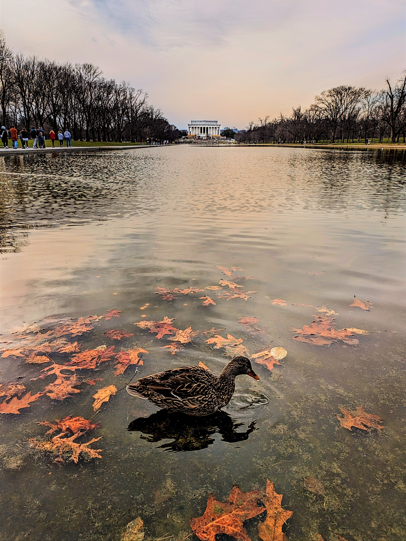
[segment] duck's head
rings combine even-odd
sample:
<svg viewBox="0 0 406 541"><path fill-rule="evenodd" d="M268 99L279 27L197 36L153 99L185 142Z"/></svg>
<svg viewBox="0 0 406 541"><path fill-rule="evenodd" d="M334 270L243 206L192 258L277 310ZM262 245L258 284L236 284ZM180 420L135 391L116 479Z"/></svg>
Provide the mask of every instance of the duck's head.
<svg viewBox="0 0 406 541"><path fill-rule="evenodd" d="M250 376L257 380L260 379L253 370L250 360L246 357L242 356L239 356L232 359L228 364L224 370L224 372L227 372L228 374L236 376L245 374Z"/></svg>

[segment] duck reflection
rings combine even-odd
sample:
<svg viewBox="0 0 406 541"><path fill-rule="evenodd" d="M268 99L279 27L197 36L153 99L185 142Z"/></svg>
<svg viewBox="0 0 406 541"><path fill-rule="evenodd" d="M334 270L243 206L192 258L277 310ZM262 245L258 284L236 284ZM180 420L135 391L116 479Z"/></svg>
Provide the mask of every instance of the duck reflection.
<svg viewBox="0 0 406 541"><path fill-rule="evenodd" d="M254 420L245 432L239 432L235 430L244 424L236 422L225 412L221 411L206 417L194 417L179 413L171 413L163 409L146 418L142 417L134 420L128 425L128 430L142 432L141 438L149 442L158 442L164 439L173 439L173 441L158 447L173 452L202 450L216 441L213 436L216 432L222 435L222 441L231 443L248 440L249 435L256 429Z"/></svg>

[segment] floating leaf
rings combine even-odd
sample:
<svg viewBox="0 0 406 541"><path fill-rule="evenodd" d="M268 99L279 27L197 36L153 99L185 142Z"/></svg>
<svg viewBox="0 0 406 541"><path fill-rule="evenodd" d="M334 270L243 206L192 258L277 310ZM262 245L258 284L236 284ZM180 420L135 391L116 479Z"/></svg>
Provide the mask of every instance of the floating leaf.
<svg viewBox="0 0 406 541"><path fill-rule="evenodd" d="M106 346L102 346L92 350L86 350L74 356L69 364L76 367L76 369L86 369L93 370L102 363L107 361L111 359L114 355L115 346L111 346L107 348Z"/></svg>
<svg viewBox="0 0 406 541"><path fill-rule="evenodd" d="M206 336L209 335L213 335L217 334L225 329L218 328L220 329L215 329L214 327L209 330L202 333Z"/></svg>
<svg viewBox="0 0 406 541"><path fill-rule="evenodd" d="M351 431L353 427L358 428L365 431L371 428L379 430L385 427L380 424L384 421L377 416L373 414L369 414L365 412L362 406L357 406L355 413L340 407L340 410L345 417L341 417L337 416L341 426Z"/></svg>
<svg viewBox="0 0 406 541"><path fill-rule="evenodd" d="M339 315L333 310L328 308L324 305L321 307L315 307L316 310L320 313L324 313L327 315L325 316L330 316Z"/></svg>
<svg viewBox="0 0 406 541"><path fill-rule="evenodd" d="M98 390L97 392L93 397L95 400L93 404L93 408L95 412L96 411L100 408L103 403L109 401L109 400L111 396L116 394L117 390L117 388L113 385L111 385L104 388Z"/></svg>
<svg viewBox="0 0 406 541"><path fill-rule="evenodd" d="M159 287L157 287L156 290L156 294L160 295L164 301L165 300L172 301L175 297L172 291L165 288Z"/></svg>
<svg viewBox="0 0 406 541"><path fill-rule="evenodd" d="M114 310L110 310L101 316L99 317L102 318L104 317L106 321L111 319L114 317L120 317L121 311L116 310L112 309Z"/></svg>
<svg viewBox="0 0 406 541"><path fill-rule="evenodd" d="M178 329L173 326L172 323L174 318L169 318L165 316L162 321L143 321L134 324L143 329L148 328L150 333L157 333L156 338L160 339L167 335L174 334Z"/></svg>
<svg viewBox="0 0 406 541"><path fill-rule="evenodd" d="M351 338L354 334L369 334L368 331L353 328L349 329L344 329L338 330L333 327L334 318L326 316L313 316L317 319L312 322L310 326L306 325L301 329L292 328L293 331L299 334L293 338L296 340L320 346L325 345L329 346L334 342L342 341L347 344L352 345L356 345L360 342L357 339Z"/></svg>
<svg viewBox="0 0 406 541"><path fill-rule="evenodd" d="M59 337L67 335L74 336L79 336L83 334L91 331L94 327L89 324L82 316L77 321L70 324L57 326L54 330L54 334Z"/></svg>
<svg viewBox="0 0 406 541"><path fill-rule="evenodd" d="M286 304L287 304L285 300L279 299L274 299L272 302L273 305L277 305L286 306Z"/></svg>
<svg viewBox="0 0 406 541"><path fill-rule="evenodd" d="M217 296L220 298L226 298L228 302L230 300L231 300L235 298L241 298L246 301L250 298L250 294L253 294L257 292L255 291L247 291L249 292L237 291L234 290L230 291L223 291L218 293Z"/></svg>
<svg viewBox="0 0 406 541"><path fill-rule="evenodd" d="M213 337L206 340L206 343L211 344L217 344L214 346L216 350L217 349L227 346L236 346L242 343L244 339L237 339L233 337L234 336L228 334L226 339L224 338L219 335L217 335Z"/></svg>
<svg viewBox="0 0 406 541"><path fill-rule="evenodd" d="M210 494L204 514L198 518L193 518L190 523L193 531L202 541L215 541L216 534L226 534L242 541L251 541L243 525L245 521L258 515L264 512L266 508L258 506L258 501L261 497L261 491L255 490L250 492L244 493L236 486L234 486L226 503L219 502Z"/></svg>
<svg viewBox="0 0 406 541"><path fill-rule="evenodd" d="M252 360L253 358L257 364L264 364L269 370L273 369L275 364L278 365L282 364L272 355L272 350L269 346L269 348L261 351L251 356Z"/></svg>
<svg viewBox="0 0 406 541"><path fill-rule="evenodd" d="M7 414L20 414L20 409L29 408L31 403L39 399L45 393L41 392L34 395L31 395L31 392L29 392L20 399L15 395L8 403L4 402L0 404L0 413Z"/></svg>
<svg viewBox="0 0 406 541"><path fill-rule="evenodd" d="M184 349L184 346L179 343L172 343L169 345L164 346L161 348L166 349L170 349L171 354L174 355L181 349Z"/></svg>
<svg viewBox="0 0 406 541"><path fill-rule="evenodd" d="M200 299L204 299L203 306L214 305L216 305L216 301L215 303L209 296L202 296L204 297L200 297Z"/></svg>
<svg viewBox="0 0 406 541"><path fill-rule="evenodd" d="M177 330L176 335L173 337L168 338L168 340L173 341L179 342L183 344L191 342L191 341L195 336L199 334L199 331L192 331L192 327L191 326L184 330Z"/></svg>
<svg viewBox="0 0 406 541"><path fill-rule="evenodd" d="M51 428L45 434L51 434L60 430L61 434L59 435L71 434L75 434L79 432L83 433L94 429L100 427L100 424L94 423L79 416L76 417L72 416L67 416L60 420L55 421L55 423L51 423L46 421L38 423L41 425L45 425Z"/></svg>
<svg viewBox="0 0 406 541"><path fill-rule="evenodd" d="M226 267L216 265L218 266L215 266L225 274L225 275L230 276L234 273L229 269Z"/></svg>
<svg viewBox="0 0 406 541"><path fill-rule="evenodd" d="M46 363L51 362L51 359L49 357L45 356L41 356L36 354L37 353L33 353L27 358L26 363L31 364L42 364Z"/></svg>
<svg viewBox="0 0 406 541"><path fill-rule="evenodd" d="M243 317L238 320L238 322L241 324L247 326L251 326L256 324L259 320L255 317Z"/></svg>
<svg viewBox="0 0 406 541"><path fill-rule="evenodd" d="M358 299L354 296L354 300L352 304L348 305L351 306L358 307L366 311L370 311L371 308L373 308L373 304L368 301L362 301Z"/></svg>
<svg viewBox="0 0 406 541"><path fill-rule="evenodd" d="M5 397L5 400L8 400L15 396L20 396L24 393L26 389L24 385L16 383L10 383L6 384L0 384L0 397Z"/></svg>
<svg viewBox="0 0 406 541"><path fill-rule="evenodd" d="M217 285L213 286L208 286L204 289L211 290L222 290L222 287Z"/></svg>
<svg viewBox="0 0 406 541"><path fill-rule="evenodd" d="M135 333L126 333L125 331L115 330L109 330L104 333L108 338L112 339L121 340L121 338L127 338L135 335L133 334Z"/></svg>
<svg viewBox="0 0 406 541"><path fill-rule="evenodd" d="M264 541L287 541L287 536L282 532L282 527L287 520L292 516L293 512L294 511L284 510L281 506L283 495L276 493L273 483L268 480L267 479L266 496L262 498L264 504L265 504L267 512L266 520L262 523L258 525L258 533L260 538Z"/></svg>
<svg viewBox="0 0 406 541"><path fill-rule="evenodd" d="M8 349L4 350L2 354L2 358L6 358L11 356L16 357L25 357L28 355L29 351L25 348L17 348L13 349Z"/></svg>
<svg viewBox="0 0 406 541"><path fill-rule="evenodd" d="M141 353L148 353L148 351L141 348L135 349L130 349L126 351L120 351L116 356L117 362L115 366L116 369L114 375L117 376L123 374L127 368L131 365L142 365L143 361L137 356Z"/></svg>
<svg viewBox="0 0 406 541"><path fill-rule="evenodd" d="M230 288L228 289L233 289L242 288L242 286L237 284L233 282L222 279L221 279L219 283L222 287L224 287L228 286Z"/></svg>

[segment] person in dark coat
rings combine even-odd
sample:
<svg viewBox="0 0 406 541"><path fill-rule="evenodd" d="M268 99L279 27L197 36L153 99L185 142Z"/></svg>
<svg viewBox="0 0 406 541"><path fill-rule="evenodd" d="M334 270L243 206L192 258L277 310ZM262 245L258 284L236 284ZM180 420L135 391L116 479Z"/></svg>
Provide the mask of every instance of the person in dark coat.
<svg viewBox="0 0 406 541"><path fill-rule="evenodd" d="M32 127L30 133L31 138L34 140L33 147L35 150L37 147L37 142L38 140L37 135L38 137L37 131L35 127Z"/></svg>
<svg viewBox="0 0 406 541"><path fill-rule="evenodd" d="M8 148L8 134L7 130L5 126L2 126L1 129L1 139L3 143L4 148Z"/></svg>

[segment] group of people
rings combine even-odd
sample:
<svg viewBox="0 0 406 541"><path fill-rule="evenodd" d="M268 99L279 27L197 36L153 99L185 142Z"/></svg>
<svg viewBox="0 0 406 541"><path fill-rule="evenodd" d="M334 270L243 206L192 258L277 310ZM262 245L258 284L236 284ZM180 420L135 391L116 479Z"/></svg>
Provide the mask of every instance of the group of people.
<svg viewBox="0 0 406 541"><path fill-rule="evenodd" d="M12 126L8 132L5 126L1 126L1 138L4 148L8 149L9 138L11 138L13 150L18 148L18 138L21 142L22 149L29 149L29 140L33 138L33 148L36 149L45 148L45 132L42 127L37 128L32 127L29 133L25 127L18 132L16 127ZM56 135L55 130L50 130L49 137L52 143L52 147L55 147L55 141L58 140L60 147L64 146L64 141L66 141L66 146L71 148L71 142L72 136L67 128L64 133L60 129Z"/></svg>

